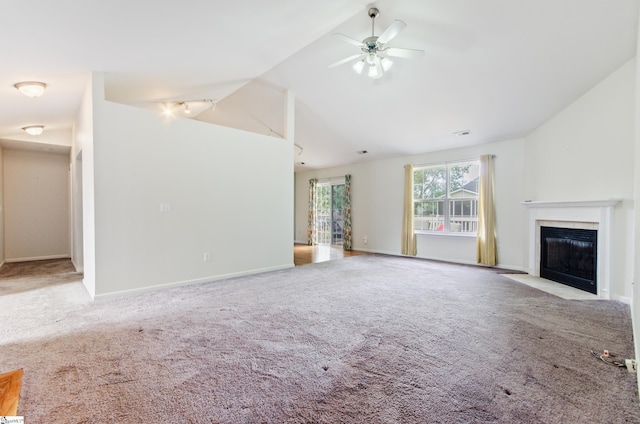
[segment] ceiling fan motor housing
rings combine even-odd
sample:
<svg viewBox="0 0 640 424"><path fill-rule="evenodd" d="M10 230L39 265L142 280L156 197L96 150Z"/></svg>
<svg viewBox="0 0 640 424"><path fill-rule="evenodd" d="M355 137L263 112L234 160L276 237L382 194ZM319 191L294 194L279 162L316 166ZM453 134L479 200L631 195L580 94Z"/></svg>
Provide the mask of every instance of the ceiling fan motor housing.
<svg viewBox="0 0 640 424"><path fill-rule="evenodd" d="M363 52L368 53L376 53L379 47L377 42L378 38L377 36L372 36L363 40L363 44L362 48Z"/></svg>

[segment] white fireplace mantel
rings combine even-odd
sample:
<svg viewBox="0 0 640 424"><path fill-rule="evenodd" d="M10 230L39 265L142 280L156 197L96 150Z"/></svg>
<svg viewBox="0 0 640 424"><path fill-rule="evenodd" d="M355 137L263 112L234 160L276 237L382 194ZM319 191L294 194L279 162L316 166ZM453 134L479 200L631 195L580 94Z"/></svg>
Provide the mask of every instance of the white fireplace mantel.
<svg viewBox="0 0 640 424"><path fill-rule="evenodd" d="M608 199L604 200L574 201L525 201L521 203L529 209L529 238L529 275L540 276L540 230L541 224L570 228L598 229L597 256L597 288L599 297L605 299L611 299L610 287L612 279L611 257L612 253L613 210L623 199Z"/></svg>
<svg viewBox="0 0 640 424"><path fill-rule="evenodd" d="M578 201L525 201L521 203L529 208L537 208L580 207L613 207L622 201L622 199L610 199L606 200L600 200Z"/></svg>

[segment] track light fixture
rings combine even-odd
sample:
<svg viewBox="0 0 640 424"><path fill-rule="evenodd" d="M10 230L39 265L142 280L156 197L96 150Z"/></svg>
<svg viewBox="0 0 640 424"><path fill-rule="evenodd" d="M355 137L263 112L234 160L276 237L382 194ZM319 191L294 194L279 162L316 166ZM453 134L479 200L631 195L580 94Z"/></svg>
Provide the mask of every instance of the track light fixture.
<svg viewBox="0 0 640 424"><path fill-rule="evenodd" d="M185 100L166 102L162 102L162 113L167 116L171 116L175 115L188 117L192 118L209 109L215 110L216 103L211 99L206 99L202 100Z"/></svg>

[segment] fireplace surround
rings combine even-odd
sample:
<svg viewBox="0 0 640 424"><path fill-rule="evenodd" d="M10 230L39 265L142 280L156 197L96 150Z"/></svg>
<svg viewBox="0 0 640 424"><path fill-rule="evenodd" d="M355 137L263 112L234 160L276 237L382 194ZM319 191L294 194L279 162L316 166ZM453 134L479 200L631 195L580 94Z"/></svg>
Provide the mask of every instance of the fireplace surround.
<svg viewBox="0 0 640 424"><path fill-rule="evenodd" d="M595 292L600 298L607 299L611 298L610 288L612 277L611 261L613 225L613 210L622 199L610 199L606 200L582 201L526 201L522 203L529 209L528 229L529 241L528 269L529 275L541 277L541 227L552 227L591 230L597 230L596 253L597 260L596 271L596 287Z"/></svg>

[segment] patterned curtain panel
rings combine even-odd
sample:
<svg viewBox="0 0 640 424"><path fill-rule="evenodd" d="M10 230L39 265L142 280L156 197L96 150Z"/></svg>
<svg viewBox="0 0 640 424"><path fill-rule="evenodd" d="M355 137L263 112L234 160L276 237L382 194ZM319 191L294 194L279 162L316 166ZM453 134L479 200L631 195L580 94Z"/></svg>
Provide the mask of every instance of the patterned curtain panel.
<svg viewBox="0 0 640 424"><path fill-rule="evenodd" d="M315 218L316 212L317 194L316 194L318 179L309 179L309 199L308 222L308 245L312 245L316 244Z"/></svg>
<svg viewBox="0 0 640 424"><path fill-rule="evenodd" d="M416 256L417 254L416 238L414 232L414 208L413 201L414 169L412 164L407 164L404 168L405 172L404 179L403 214L401 245L401 253L404 255Z"/></svg>
<svg viewBox="0 0 640 424"><path fill-rule="evenodd" d="M481 155L480 160L479 193L478 216L477 251L477 263L493 266L497 265L497 256L495 226L494 189L493 176L494 172L493 155Z"/></svg>
<svg viewBox="0 0 640 424"><path fill-rule="evenodd" d="M352 250L352 228L351 205L351 175L347 174L345 177L344 207L343 237L343 250Z"/></svg>

